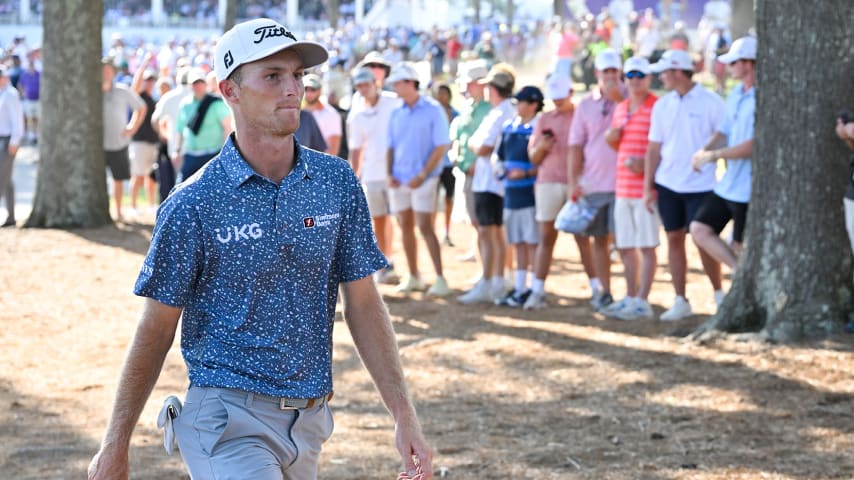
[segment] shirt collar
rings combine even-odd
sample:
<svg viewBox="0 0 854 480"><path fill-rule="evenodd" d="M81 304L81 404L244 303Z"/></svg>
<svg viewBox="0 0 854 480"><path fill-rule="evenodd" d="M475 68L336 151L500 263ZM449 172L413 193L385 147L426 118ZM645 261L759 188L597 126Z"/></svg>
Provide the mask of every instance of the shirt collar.
<svg viewBox="0 0 854 480"><path fill-rule="evenodd" d="M232 133L222 148L220 156L223 167L230 184L233 188L237 188L241 186L248 180L254 176L270 181L269 180L255 172L242 156L234 143L234 133ZM309 153L299 143L294 136L294 146L295 150L294 159L295 164L288 176L293 175L297 172L304 178L311 178L310 170Z"/></svg>

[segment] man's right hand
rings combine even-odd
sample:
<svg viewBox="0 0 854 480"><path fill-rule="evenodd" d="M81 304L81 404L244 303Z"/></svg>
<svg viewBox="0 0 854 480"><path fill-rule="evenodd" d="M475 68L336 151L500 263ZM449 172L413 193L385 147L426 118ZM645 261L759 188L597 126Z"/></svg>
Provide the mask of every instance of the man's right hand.
<svg viewBox="0 0 854 480"><path fill-rule="evenodd" d="M655 213L655 210L657 202L657 191L653 188L646 186L644 189L644 194L643 196L644 204L650 213Z"/></svg>
<svg viewBox="0 0 854 480"><path fill-rule="evenodd" d="M102 446L98 453L94 456L88 467L88 480L125 480L129 478L129 463L127 450L120 452Z"/></svg>

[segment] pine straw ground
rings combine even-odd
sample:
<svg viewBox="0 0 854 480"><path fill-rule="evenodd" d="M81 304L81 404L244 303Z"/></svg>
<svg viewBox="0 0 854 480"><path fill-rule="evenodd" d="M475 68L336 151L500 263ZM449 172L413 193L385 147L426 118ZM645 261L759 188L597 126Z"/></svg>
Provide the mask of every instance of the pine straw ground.
<svg viewBox="0 0 854 480"><path fill-rule="evenodd" d="M728 340L701 345L679 338L712 313L711 296L692 246L689 294L698 316L672 325L654 321L620 322L592 314L586 300L590 294L571 239L561 236L549 286L551 308L533 313L492 306L461 306L454 300L428 300L421 295L401 296L382 286L399 338L405 369L425 430L434 448L438 479L811 479L854 478L854 336L849 335L810 345L778 346ZM1 230L0 239L0 479L81 479L105 426L123 356L142 304L130 291L148 243L152 225L147 222L83 231ZM335 337L336 432L323 450L321 479L392 479L399 468L390 420L356 354L347 329L338 318ZM163 374L137 428L132 451L133 479L187 478L178 459L165 456L154 419L164 396L186 389L185 371L177 344L168 355ZM450 284L461 291L475 274L474 264L454 261L470 241L468 226L456 225L457 248L443 247ZM672 295L665 266L660 265L651 299L659 313ZM616 278L614 290L619 298L624 284ZM425 254L423 271L430 272Z"/></svg>

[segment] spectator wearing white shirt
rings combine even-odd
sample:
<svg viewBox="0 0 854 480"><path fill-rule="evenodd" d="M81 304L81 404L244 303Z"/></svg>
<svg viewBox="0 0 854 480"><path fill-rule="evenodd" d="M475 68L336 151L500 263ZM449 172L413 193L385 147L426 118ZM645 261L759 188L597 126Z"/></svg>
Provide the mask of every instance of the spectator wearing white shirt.
<svg viewBox="0 0 854 480"><path fill-rule="evenodd" d="M15 215L14 186L12 182L13 162L24 132L23 109L19 92L10 85L10 80L5 66L0 65L0 196L4 196L8 214L1 227L16 226Z"/></svg>
<svg viewBox="0 0 854 480"><path fill-rule="evenodd" d="M687 261L685 242L689 225L707 196L716 185L715 166L709 163L696 170L692 167L692 156L704 147L709 139L715 134L724 117L725 105L719 96L693 81L693 63L689 53L679 50L667 50L658 63L652 65L652 70L658 72L665 87L671 91L656 102L652 112L645 166L644 201L651 212L656 203L667 235L669 268L676 297L672 307L659 317L664 321L675 321L692 315L692 307L685 296ZM721 284L715 284L715 268L720 269L720 264L700 248L701 260L715 291L721 290Z"/></svg>
<svg viewBox="0 0 854 480"><path fill-rule="evenodd" d="M389 261L389 267L377 272L377 282L395 284L400 280L391 262L394 233L389 204L389 187L386 156L388 141L389 124L392 112L401 105L400 99L393 93L380 91L370 70L362 67L352 77L353 86L364 98L363 108L352 116L348 130L349 157L354 171L359 178L366 196L379 248Z"/></svg>

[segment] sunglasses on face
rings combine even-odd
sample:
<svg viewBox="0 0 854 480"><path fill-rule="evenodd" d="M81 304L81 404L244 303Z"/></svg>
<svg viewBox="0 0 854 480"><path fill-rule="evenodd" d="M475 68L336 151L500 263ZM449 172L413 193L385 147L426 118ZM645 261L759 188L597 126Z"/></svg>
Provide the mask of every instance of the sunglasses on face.
<svg viewBox="0 0 854 480"><path fill-rule="evenodd" d="M646 77L646 74L642 72L638 71L630 71L625 74L626 79L633 79L637 78L638 79L642 79Z"/></svg>

